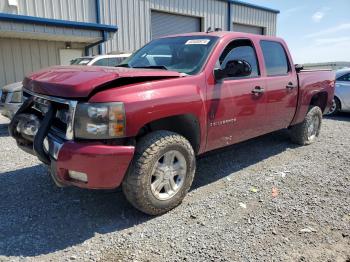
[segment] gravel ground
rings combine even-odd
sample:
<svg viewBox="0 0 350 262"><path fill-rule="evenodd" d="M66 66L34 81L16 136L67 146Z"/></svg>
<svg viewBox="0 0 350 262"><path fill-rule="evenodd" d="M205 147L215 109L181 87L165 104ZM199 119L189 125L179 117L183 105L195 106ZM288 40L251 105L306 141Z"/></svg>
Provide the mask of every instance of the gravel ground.
<svg viewBox="0 0 350 262"><path fill-rule="evenodd" d="M16 148L15 143L7 134L7 121L0 117L0 157L1 161L0 188L0 261L63 261L67 260L134 261L302 261L350 261L350 114L344 114L337 117L325 119L321 136L318 142L310 146L300 147L291 144L285 131L275 133L202 156L198 161L198 168L192 189L181 206L162 216L156 217L147 216L134 209L127 203L120 190L116 192L83 190L75 188L60 189L55 186L38 160Z"/></svg>

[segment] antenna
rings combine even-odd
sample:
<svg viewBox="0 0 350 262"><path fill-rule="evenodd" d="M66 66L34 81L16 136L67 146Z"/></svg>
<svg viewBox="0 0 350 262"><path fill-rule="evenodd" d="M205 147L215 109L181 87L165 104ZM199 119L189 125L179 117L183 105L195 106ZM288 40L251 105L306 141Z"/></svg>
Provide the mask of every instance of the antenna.
<svg viewBox="0 0 350 262"><path fill-rule="evenodd" d="M210 28L209 26L206 32L207 33L213 32L212 29L211 25Z"/></svg>

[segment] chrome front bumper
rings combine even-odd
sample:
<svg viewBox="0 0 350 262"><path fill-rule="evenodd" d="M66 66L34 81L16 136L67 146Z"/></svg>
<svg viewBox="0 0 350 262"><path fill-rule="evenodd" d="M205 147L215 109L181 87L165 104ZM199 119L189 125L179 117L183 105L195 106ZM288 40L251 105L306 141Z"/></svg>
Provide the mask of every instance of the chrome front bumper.
<svg viewBox="0 0 350 262"><path fill-rule="evenodd" d="M59 153L64 143L64 141L58 137L53 135L50 132L44 141L44 146L47 151L51 157L55 160L59 159L58 158Z"/></svg>
<svg viewBox="0 0 350 262"><path fill-rule="evenodd" d="M44 147L47 152L52 159L57 160L58 158L59 153L65 141L64 141L58 137L51 134L48 134L44 141ZM36 155L33 148L23 147L25 146L18 145L18 147L27 153L32 154L30 155L36 156Z"/></svg>

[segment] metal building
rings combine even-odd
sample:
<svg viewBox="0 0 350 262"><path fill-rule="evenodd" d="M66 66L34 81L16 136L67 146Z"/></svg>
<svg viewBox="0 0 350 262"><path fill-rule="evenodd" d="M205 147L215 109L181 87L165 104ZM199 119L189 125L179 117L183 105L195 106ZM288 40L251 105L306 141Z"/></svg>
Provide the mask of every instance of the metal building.
<svg viewBox="0 0 350 262"><path fill-rule="evenodd" d="M225 30L238 31L260 34L276 35L276 21L279 11L234 0L48 0L0 0L0 86L22 80L25 74L51 65L66 64L75 57L85 54L112 53L132 52L151 40L164 35L197 31L204 31L209 27Z"/></svg>

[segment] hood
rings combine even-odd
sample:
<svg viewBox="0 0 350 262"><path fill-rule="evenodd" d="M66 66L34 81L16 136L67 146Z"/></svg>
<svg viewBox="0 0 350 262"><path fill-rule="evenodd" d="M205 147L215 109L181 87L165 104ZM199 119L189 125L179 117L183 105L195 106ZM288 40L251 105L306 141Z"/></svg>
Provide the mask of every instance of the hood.
<svg viewBox="0 0 350 262"><path fill-rule="evenodd" d="M180 77L183 75L177 72L164 70L152 69L139 69L115 67L101 67L71 66L55 66L33 73L25 78L23 82L24 88L36 93L46 95L67 98L86 98L94 91L100 87L114 87L128 84L163 79Z"/></svg>
<svg viewBox="0 0 350 262"><path fill-rule="evenodd" d="M22 82L17 82L15 83L9 84L2 87L1 90L4 92L12 92L21 91L22 87Z"/></svg>

